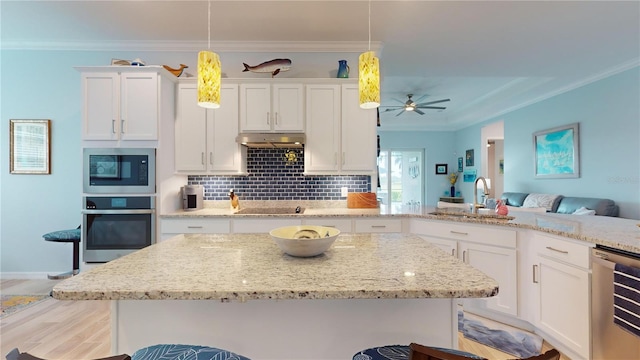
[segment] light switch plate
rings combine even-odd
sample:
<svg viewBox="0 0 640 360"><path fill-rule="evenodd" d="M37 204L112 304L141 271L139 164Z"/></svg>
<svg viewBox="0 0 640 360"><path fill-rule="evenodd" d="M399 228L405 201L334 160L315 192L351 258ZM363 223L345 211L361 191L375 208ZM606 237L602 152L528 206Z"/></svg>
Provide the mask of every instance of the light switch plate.
<svg viewBox="0 0 640 360"><path fill-rule="evenodd" d="M348 187L341 187L341 197L347 197L348 195Z"/></svg>

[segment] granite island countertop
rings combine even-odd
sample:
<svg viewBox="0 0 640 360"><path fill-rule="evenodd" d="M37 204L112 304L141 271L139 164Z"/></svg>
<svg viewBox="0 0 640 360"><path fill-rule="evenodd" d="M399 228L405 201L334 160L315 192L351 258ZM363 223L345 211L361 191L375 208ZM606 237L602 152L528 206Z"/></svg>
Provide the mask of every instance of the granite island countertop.
<svg viewBox="0 0 640 360"><path fill-rule="evenodd" d="M320 256L309 258L297 258L284 254L267 234L192 234L178 235L60 282L53 288L53 297L60 300L203 300L232 301L298 299L353 299L474 298L495 296L498 291L498 283L483 273L443 252L417 236L406 234L350 234L340 234L330 249Z"/></svg>
<svg viewBox="0 0 640 360"><path fill-rule="evenodd" d="M227 207L221 208L211 207L195 211L185 211L179 210L173 213L160 215L160 218L225 218L280 217L316 218L341 216L355 218L378 217L405 218L417 218L475 224L481 224L535 230L565 237L590 243L640 254L640 220L601 216L593 216L547 213L538 213L514 210L509 213L514 219L507 221L481 217L475 218L469 217L434 215L436 208L432 207L402 206L382 206L370 209L351 209L339 202L326 206L313 203L307 206L302 214L290 215L246 215L236 214ZM291 202L296 205L301 202ZM282 203L277 201L272 203Z"/></svg>

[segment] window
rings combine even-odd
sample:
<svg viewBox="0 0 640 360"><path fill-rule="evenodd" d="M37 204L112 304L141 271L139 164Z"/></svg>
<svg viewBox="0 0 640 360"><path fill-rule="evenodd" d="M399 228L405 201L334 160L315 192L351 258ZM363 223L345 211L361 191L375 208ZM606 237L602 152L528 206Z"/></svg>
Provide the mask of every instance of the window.
<svg viewBox="0 0 640 360"><path fill-rule="evenodd" d="M381 149L378 159L379 177L378 201L382 204L394 206L423 204L424 181L423 180L423 161L424 155L423 150L387 150Z"/></svg>

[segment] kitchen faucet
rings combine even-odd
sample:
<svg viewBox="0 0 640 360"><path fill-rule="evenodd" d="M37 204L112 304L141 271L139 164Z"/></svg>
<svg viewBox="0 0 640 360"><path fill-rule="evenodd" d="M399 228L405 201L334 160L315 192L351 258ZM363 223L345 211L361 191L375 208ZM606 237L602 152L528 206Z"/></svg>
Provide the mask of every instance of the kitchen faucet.
<svg viewBox="0 0 640 360"><path fill-rule="evenodd" d="M474 200L472 213L476 213L478 212L477 208L483 208L485 204L479 204L477 200L477 185L480 180L483 182L483 194L488 197L489 193L489 192L486 180L484 177L480 176L481 177L477 177L474 183Z"/></svg>

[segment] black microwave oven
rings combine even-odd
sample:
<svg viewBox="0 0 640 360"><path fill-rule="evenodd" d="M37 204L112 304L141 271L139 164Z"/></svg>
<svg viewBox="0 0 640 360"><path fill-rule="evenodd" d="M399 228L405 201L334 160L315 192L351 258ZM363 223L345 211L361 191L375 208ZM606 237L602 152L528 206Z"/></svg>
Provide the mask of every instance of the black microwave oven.
<svg viewBox="0 0 640 360"><path fill-rule="evenodd" d="M83 192L90 194L151 194L156 192L155 173L155 160L156 150L152 148L83 148Z"/></svg>

